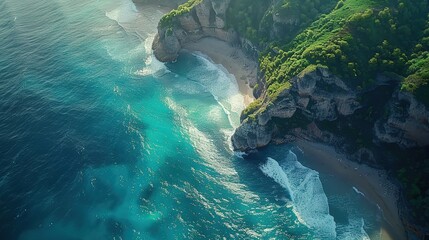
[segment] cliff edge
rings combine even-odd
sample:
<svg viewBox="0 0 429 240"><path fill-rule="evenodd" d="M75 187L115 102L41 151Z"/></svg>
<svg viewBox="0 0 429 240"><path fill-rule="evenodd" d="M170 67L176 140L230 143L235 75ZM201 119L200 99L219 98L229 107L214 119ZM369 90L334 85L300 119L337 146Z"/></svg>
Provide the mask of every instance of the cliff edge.
<svg viewBox="0 0 429 240"><path fill-rule="evenodd" d="M400 184L406 204L401 212L405 221L418 222L423 226L429 216L429 211L422 212L418 209L429 209L429 103L429 40L429 3L424 0L411 1L403 0L390 4L375 1L363 2L356 0L326 0L303 2L296 0L255 1L234 0L190 0L163 17L158 26L158 33L152 45L156 58L165 62L175 61L182 47L189 43L205 37L213 37L241 47L259 59L258 76L254 85L254 94L257 99L244 110L241 116L241 124L232 136L232 143L235 150L250 152L270 144L292 142L298 139L306 139L331 145L354 161L389 170L393 179Z"/></svg>
<svg viewBox="0 0 429 240"><path fill-rule="evenodd" d="M228 31L225 24L226 12L229 6L230 0L196 0L194 1L189 1L181 6L177 9L172 11L161 19L158 29L158 33L155 38L153 43L152 48L157 59L164 62L170 62L177 59L179 52L186 43L198 40L205 37L213 37L233 44L239 41L237 33L232 30Z"/></svg>

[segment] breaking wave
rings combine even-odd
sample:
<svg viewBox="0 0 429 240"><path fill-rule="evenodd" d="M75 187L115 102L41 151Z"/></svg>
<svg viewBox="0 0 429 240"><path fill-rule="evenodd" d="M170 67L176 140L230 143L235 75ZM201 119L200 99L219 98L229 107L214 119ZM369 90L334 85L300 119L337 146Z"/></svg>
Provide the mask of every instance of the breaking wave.
<svg viewBox="0 0 429 240"><path fill-rule="evenodd" d="M290 150L286 158L279 162L271 158L268 158L266 163L260 166L261 171L267 176L271 178L287 191L293 203L293 209L300 222L315 231L316 234L328 239L334 239L336 236L336 225L333 217L330 215L329 210L328 200L322 186L318 172L308 168L299 163L295 154Z"/></svg>

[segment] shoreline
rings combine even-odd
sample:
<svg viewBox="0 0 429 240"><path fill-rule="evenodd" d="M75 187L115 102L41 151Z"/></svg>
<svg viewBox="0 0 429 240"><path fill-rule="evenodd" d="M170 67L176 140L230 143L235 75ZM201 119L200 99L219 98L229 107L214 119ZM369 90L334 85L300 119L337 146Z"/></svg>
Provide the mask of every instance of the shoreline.
<svg viewBox="0 0 429 240"><path fill-rule="evenodd" d="M182 46L182 50L196 53L209 58L209 60L216 64L220 65L230 74L234 76L240 92L244 99L244 104L246 107L255 100L253 93L253 89L250 85L256 84L258 64L257 62L249 58L240 48L231 46L230 44L226 42L213 37L205 37L193 42L189 42ZM138 11L145 21L158 23L163 15L173 9L171 5L144 3L134 2L135 5ZM148 14L147 8L149 8L152 13ZM159 13L154 14L155 10Z"/></svg>
<svg viewBox="0 0 429 240"><path fill-rule="evenodd" d="M250 84L256 82L257 74L257 63L249 58L245 54L241 49L232 46L226 42L212 37L206 37L194 42L190 42L183 46L183 50L199 53L209 58L213 63L221 65L226 71L234 76L240 92L244 98L244 103L246 107L255 100L253 94L253 90Z"/></svg>
<svg viewBox="0 0 429 240"><path fill-rule="evenodd" d="M395 185L388 180L385 171L374 169L348 160L344 155L337 153L333 147L319 143L315 143L303 140L299 140L293 144L303 150L303 155L317 160L312 163L316 171L321 172L330 173L347 182L358 191L362 192L367 199L375 204L381 209L383 217L380 235L382 239L406 239L405 229L398 213L398 191ZM194 42L190 42L182 46L182 50L196 53L208 57L213 63L221 65L226 71L234 76L240 92L244 98L244 103L246 107L254 100L252 85L256 84L258 64L247 56L240 48L231 46L229 43L212 37L205 37ZM152 7L161 12L168 12L169 7L158 5L152 5ZM135 4L140 7L146 4Z"/></svg>
<svg viewBox="0 0 429 240"><path fill-rule="evenodd" d="M358 191L362 192L367 199L377 205L382 211L383 218L380 235L383 240L394 239L406 239L405 229L398 213L398 190L396 186L387 179L387 173L383 170L378 170L349 160L342 154L337 153L333 147L318 143L311 142L304 140L299 140L293 143L303 151L303 155L312 159L317 159L317 161L313 161L314 166L316 171L332 174L354 186Z"/></svg>

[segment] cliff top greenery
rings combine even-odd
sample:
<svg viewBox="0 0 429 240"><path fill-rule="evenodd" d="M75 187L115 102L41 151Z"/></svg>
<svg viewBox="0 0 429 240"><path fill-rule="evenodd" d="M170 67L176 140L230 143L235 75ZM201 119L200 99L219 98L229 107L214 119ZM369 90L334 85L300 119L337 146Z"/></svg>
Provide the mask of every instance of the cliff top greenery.
<svg viewBox="0 0 429 240"><path fill-rule="evenodd" d="M259 58L260 69L266 80L267 94L265 98L257 99L243 111L243 117L247 117L250 121L254 120L257 113L262 111L284 90L291 87L290 81L293 77L311 70L318 66L325 66L333 73L344 80L349 87L363 91L374 86L378 74L402 76L400 82L401 90L413 93L421 101L429 107L429 2L425 0L280 0L276 1L258 0L231 0L226 16L227 28L232 28L256 45L260 51ZM416 164L408 161L398 174L405 187L413 209L420 209L429 207L429 198L426 193L427 185L427 177L412 177ZM191 0L165 16L161 21L162 25L171 27L173 17L188 12L202 0ZM421 219L429 219L428 211L419 213L415 210L414 214L420 214ZM427 173L427 159L424 164Z"/></svg>
<svg viewBox="0 0 429 240"><path fill-rule="evenodd" d="M279 92L287 87L290 79L311 65L323 65L328 67L332 72L346 81L349 86L359 89L365 89L373 85L378 74L392 72L404 77L402 84L402 90L412 92L422 102L429 105L429 97L426 93L429 89L429 21L428 14L429 4L427 0L280 0L276 2L259 0L231 0L226 16L227 28L233 28L241 35L252 41L261 50L260 59L260 69L264 74L267 81L269 97L274 98ZM188 13L203 0L189 0L163 17L160 22L162 27L171 28L175 17Z"/></svg>
<svg viewBox="0 0 429 240"><path fill-rule="evenodd" d="M165 15L161 18L160 23L161 27L171 27L171 26L173 22L172 21L175 17L188 13L197 5L203 1L201 0L190 0L186 2L180 5L179 5L177 9L174 9Z"/></svg>
<svg viewBox="0 0 429 240"><path fill-rule="evenodd" d="M227 17L228 24L259 47L261 51L259 58L260 68L267 82L267 98L257 99L243 111L243 117L247 117L250 121L254 120L257 113L264 111L265 107L277 97L279 93L291 86L290 81L293 77L312 70L321 65L328 67L331 72L340 77L351 87L357 90L364 90L373 87L379 74L402 76L401 90L413 93L417 99L429 106L429 4L427 0L282 0L271 6L267 1L232 0ZM426 209L429 204L427 177L427 160L421 161L417 158L403 161L404 167L397 173L406 190L405 193L413 210L411 214L423 223L429 218L429 211L419 211L419 209ZM425 172L413 175L421 165L425 167ZM292 124L289 119L287 125Z"/></svg>
<svg viewBox="0 0 429 240"><path fill-rule="evenodd" d="M304 0L283 0L271 6L264 1L236 0L231 2L227 17L230 27L234 27L240 34L258 44L262 52L260 56L260 67L266 78L268 86L268 94L273 98L279 91L283 90L286 83L293 77L311 65L321 64L327 66L332 72L346 80L349 85L358 89L364 89L370 87L379 73L392 72L405 77L402 83L402 90L412 92L424 103L429 104L429 100L426 93L429 76L429 43L428 0Z"/></svg>

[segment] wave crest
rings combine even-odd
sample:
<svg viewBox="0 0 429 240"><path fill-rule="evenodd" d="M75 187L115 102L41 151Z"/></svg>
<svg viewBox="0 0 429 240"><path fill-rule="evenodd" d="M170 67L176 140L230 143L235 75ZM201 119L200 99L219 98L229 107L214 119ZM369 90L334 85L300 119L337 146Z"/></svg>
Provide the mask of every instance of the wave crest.
<svg viewBox="0 0 429 240"><path fill-rule="evenodd" d="M331 239L336 239L336 224L333 217L329 213L329 209L328 200L322 186L318 172L308 168L299 163L295 154L290 150L285 160L280 163L271 158L268 158L266 163L260 166L261 171L267 176L271 178L286 190L289 194L293 203L293 210L301 223L314 230L316 233L324 238Z"/></svg>

